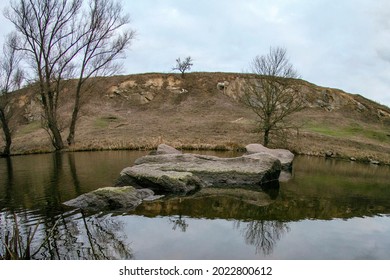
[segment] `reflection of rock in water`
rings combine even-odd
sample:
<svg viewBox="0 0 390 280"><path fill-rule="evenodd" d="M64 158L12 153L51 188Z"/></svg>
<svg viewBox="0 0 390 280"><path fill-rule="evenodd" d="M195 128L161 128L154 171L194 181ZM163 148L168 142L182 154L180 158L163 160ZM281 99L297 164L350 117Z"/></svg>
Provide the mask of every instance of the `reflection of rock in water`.
<svg viewBox="0 0 390 280"><path fill-rule="evenodd" d="M293 178L292 174L292 170L286 171L287 170L282 170L279 176L279 182L287 182Z"/></svg>
<svg viewBox="0 0 390 280"><path fill-rule="evenodd" d="M271 221L259 220L257 221L251 221L246 223L242 223L239 221L235 222L235 226L238 230L241 226L243 227L242 232L245 239L246 243L255 247L257 255L261 251L264 255L268 255L272 253L276 243L280 240L282 236L290 231L290 229L287 224L280 221Z"/></svg>
<svg viewBox="0 0 390 280"><path fill-rule="evenodd" d="M261 188L264 192L268 194L272 200L274 200L278 197L279 193L280 186L279 181L270 181L272 182L267 182L267 183L262 185Z"/></svg>
<svg viewBox="0 0 390 280"><path fill-rule="evenodd" d="M224 188L205 188L191 196L166 198L149 202L144 202L134 210L134 213L147 216L171 216L180 215L192 217L209 218L238 219L255 219L263 215L264 207L274 203L275 194L277 190L272 190L271 186L267 191L271 193L274 191L272 199L266 192L261 190L259 186L257 190L250 189L232 188L228 189Z"/></svg>

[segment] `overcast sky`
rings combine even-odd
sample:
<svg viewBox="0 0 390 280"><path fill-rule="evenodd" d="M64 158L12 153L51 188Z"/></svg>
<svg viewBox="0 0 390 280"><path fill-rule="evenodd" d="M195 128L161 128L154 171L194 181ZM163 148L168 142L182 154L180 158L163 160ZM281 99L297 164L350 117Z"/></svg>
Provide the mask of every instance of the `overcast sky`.
<svg viewBox="0 0 390 280"><path fill-rule="evenodd" d="M124 9L131 17L131 27L138 33L127 56L122 74L128 74L150 72L170 72L175 63L176 58L190 56L194 59L193 71L248 72L250 61L257 55L267 54L270 47L286 47L291 62L303 79L321 86L338 88L351 93L357 93L390 107L390 0L341 0L337 1L323 0L147 0L123 1ZM6 20L2 18L0 22L2 27L0 32L3 37L8 32ZM2 0L0 6L5 6L7 1Z"/></svg>

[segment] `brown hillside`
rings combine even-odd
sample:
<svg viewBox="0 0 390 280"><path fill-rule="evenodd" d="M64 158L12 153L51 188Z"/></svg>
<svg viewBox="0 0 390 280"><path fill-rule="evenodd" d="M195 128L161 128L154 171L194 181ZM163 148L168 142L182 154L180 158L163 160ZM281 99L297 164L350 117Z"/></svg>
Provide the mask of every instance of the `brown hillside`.
<svg viewBox="0 0 390 280"><path fill-rule="evenodd" d="M214 149L239 149L250 143L260 142L261 137L256 132L255 114L238 102L241 87L249 74L221 73L188 73L183 80L180 75L153 73L92 79L92 88L84 96L84 104L77 128L75 150L118 149L135 149L152 148L163 142L179 148ZM331 150L335 156L365 160L373 159L390 164L390 109L360 96L346 93L340 90L317 86L301 80L301 91L305 94L307 109L295 115L293 120L300 126L299 130L290 132L286 140L280 141L274 138L273 146L281 146L303 154L322 155ZM31 87L17 93L14 103L18 110L12 122L15 128L12 152L16 154L51 150L50 142L46 132L41 128L39 99L35 98ZM66 138L72 102L71 92L61 100L60 116ZM226 87L216 86L223 82Z"/></svg>

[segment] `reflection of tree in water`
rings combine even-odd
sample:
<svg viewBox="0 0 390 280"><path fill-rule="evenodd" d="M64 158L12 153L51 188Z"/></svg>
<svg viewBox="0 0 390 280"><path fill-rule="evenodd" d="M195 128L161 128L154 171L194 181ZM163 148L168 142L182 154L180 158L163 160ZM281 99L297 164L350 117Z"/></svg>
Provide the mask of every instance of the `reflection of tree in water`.
<svg viewBox="0 0 390 280"><path fill-rule="evenodd" d="M78 260L82 259L91 260L98 259L102 260L115 259L129 259L134 258L130 246L124 242L128 238L121 233L123 228L123 224L110 217L104 216L87 216L82 213L65 213L56 217L46 219L43 223L39 225L38 230L34 238L31 246L32 251L37 252L33 257L35 259L71 259ZM28 222L30 217L28 213L17 213L18 224L20 225L20 235L23 240L39 220L34 223ZM2 237L9 232L14 222L6 212L2 212L0 217L1 223L0 229ZM5 252L0 252L0 256Z"/></svg>
<svg viewBox="0 0 390 280"><path fill-rule="evenodd" d="M173 224L172 230L180 229L182 232L186 232L187 227L189 226L185 220L183 219L181 215L177 216L179 217L169 217L169 222Z"/></svg>
<svg viewBox="0 0 390 280"><path fill-rule="evenodd" d="M274 247L284 234L289 232L290 230L287 224L280 221L275 221L257 220L255 221L250 221L242 224L239 220L235 222L235 228L239 229L242 225L244 227L242 230L243 235L247 244L255 246L257 255L260 251L265 255L270 255L273 251Z"/></svg>
<svg viewBox="0 0 390 280"><path fill-rule="evenodd" d="M62 217L63 221L59 227L53 239L67 250L61 253L63 254L58 256L58 259L85 259L89 260L93 259L98 260L121 259L131 259L133 256L129 245L125 243L126 236L121 234L123 228L123 224L116 220L106 216L97 216L95 215L87 217L84 213L80 213L79 217L72 216L68 218Z"/></svg>
<svg viewBox="0 0 390 280"><path fill-rule="evenodd" d="M83 214L83 222L85 226L90 246L90 250L94 257L98 259L129 259L134 258L128 244L123 241L128 238L124 235L120 235L121 232L123 232L123 224L107 216L101 217L92 216L87 218Z"/></svg>

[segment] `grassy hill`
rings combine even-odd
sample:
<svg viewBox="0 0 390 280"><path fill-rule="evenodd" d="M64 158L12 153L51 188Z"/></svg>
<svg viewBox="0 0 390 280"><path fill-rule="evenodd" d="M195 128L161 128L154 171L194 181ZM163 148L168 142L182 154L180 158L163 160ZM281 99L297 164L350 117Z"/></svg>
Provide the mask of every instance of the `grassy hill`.
<svg viewBox="0 0 390 280"><path fill-rule="evenodd" d="M250 143L261 142L262 137L256 131L255 115L238 101L242 86L250 74L222 73L188 73L184 79L175 74L150 73L133 75L98 78L93 79L89 92L84 95L83 106L76 133L76 145L70 150L129 149L151 149L163 142L182 149L240 149ZM358 95L352 95L336 89L320 87L302 80L300 89L305 95L307 108L291 117L300 129L292 131L283 139L271 138L271 146L287 148L299 154L324 156L327 151L332 151L336 157L347 158L353 157L359 160L378 160L383 163L390 164L390 109ZM15 97L14 104L18 109L13 121L14 130L14 141L12 152L16 154L51 151L50 140L45 130L41 128L39 100L33 94L32 88L27 88L20 91ZM69 92L61 101L60 118L63 124L64 138L66 138L72 103L72 99ZM225 89L216 87L219 82L225 82Z"/></svg>

